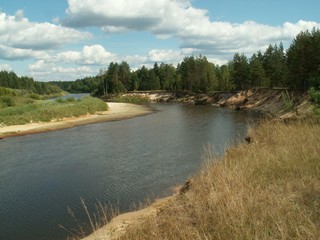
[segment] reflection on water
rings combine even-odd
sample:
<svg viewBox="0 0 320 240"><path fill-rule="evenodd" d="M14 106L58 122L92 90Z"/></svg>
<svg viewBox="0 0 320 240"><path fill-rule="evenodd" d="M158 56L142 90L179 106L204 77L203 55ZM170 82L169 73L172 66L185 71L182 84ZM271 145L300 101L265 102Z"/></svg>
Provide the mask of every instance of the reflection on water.
<svg viewBox="0 0 320 240"><path fill-rule="evenodd" d="M245 133L248 120L257 118L257 114L251 112L227 110L220 108L201 106L169 105L153 105L157 112L148 116L122 121L95 124L54 132L5 139L0 141L0 225L1 239L23 240L30 239L65 239L67 233L58 227L60 223L68 228L72 227L67 211L70 207L75 213L77 218L81 221L85 218L80 202L80 197L84 198L90 207L98 201L119 206L120 211L128 211L133 205L143 201L147 198L163 197L169 194L172 186L182 183L198 170L203 161L200 157L205 145L213 145L216 152L221 154L229 143L237 137L241 136Z"/></svg>

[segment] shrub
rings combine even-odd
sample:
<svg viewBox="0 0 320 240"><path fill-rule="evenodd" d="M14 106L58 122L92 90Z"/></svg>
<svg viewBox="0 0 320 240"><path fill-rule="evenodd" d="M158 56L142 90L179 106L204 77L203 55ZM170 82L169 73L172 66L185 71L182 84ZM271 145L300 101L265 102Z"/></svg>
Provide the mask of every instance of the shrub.
<svg viewBox="0 0 320 240"><path fill-rule="evenodd" d="M58 103L69 103L74 102L77 100L73 97L70 97L66 98L57 98L55 101Z"/></svg>
<svg viewBox="0 0 320 240"><path fill-rule="evenodd" d="M311 102L315 103L316 104L320 104L320 91L315 90L315 88L311 88L308 93L309 93L310 98Z"/></svg>
<svg viewBox="0 0 320 240"><path fill-rule="evenodd" d="M17 96L17 94L15 90L8 88L0 87L0 96Z"/></svg>
<svg viewBox="0 0 320 240"><path fill-rule="evenodd" d="M29 95L29 97L35 100L41 100L44 98L42 96L38 94L33 93Z"/></svg>
<svg viewBox="0 0 320 240"><path fill-rule="evenodd" d="M15 99L11 96L0 96L0 108L15 106L16 104Z"/></svg>

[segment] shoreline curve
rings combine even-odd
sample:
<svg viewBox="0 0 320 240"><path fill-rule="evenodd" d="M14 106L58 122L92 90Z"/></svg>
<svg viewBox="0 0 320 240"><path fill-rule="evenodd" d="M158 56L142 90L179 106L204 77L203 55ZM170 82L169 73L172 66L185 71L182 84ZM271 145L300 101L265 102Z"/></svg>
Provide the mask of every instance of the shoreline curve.
<svg viewBox="0 0 320 240"><path fill-rule="evenodd" d="M122 103L108 102L109 109L107 111L99 112L95 114L85 115L78 117L74 117L56 120L53 120L49 122L43 122L31 123L23 125L15 125L0 127L0 139L3 139L9 137L23 136L26 135L41 133L65 129L85 125L103 122L116 121L128 119L136 117L143 116L150 114L154 112L151 108L146 106L128 103Z"/></svg>

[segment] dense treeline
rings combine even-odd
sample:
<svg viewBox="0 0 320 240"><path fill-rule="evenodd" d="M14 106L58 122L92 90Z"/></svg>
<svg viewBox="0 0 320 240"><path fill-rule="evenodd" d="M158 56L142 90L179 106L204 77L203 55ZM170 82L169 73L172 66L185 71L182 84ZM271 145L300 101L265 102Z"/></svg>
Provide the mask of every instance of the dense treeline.
<svg viewBox="0 0 320 240"><path fill-rule="evenodd" d="M23 89L29 91L30 93L34 93L42 95L46 94L46 95L59 93L63 90L56 85L50 83L40 82L35 81L31 78L23 76L24 77L19 77L13 72L4 71L0 71L0 86L7 88L18 89Z"/></svg>
<svg viewBox="0 0 320 240"><path fill-rule="evenodd" d="M58 86L65 91L72 93L92 93L94 96L95 94L101 86L101 78L97 77L87 77L83 79L78 79L75 81L53 81L49 83L54 84Z"/></svg>
<svg viewBox="0 0 320 240"><path fill-rule="evenodd" d="M264 52L259 51L255 53L249 58L243 54L237 53L234 56L228 63L221 66L216 65L208 61L206 57L201 55L196 57L193 56L185 57L183 61L175 67L170 64L160 63L162 64L155 63L153 67L148 69L144 66L133 72L127 62L117 63L111 62L106 71L101 71L99 75L70 83L57 83L62 89L73 92L91 92L98 95L123 92L127 91L146 90L190 91L195 92L225 91L240 90L256 87L271 88L279 87L295 89L304 91L312 87L316 89L320 88L320 32L318 28L311 31L302 32L295 38L287 51L285 51L282 43L269 46Z"/></svg>
<svg viewBox="0 0 320 240"><path fill-rule="evenodd" d="M243 90L254 87L260 87L269 88L282 87L305 91L312 87L317 90L320 86L320 29L314 29L311 31L302 32L296 36L289 48L285 51L282 43L269 46L264 52L259 51L255 53L249 58L245 54L236 53L233 58L228 63L221 66L211 63L206 57L201 55L196 57L192 56L183 58L185 59L175 67L171 64L157 63L151 68L143 66L135 71L131 70L129 64L126 62L117 63L111 62L106 70L102 71L96 76L77 80L73 82L57 82L45 83L35 82L32 78L24 77L18 77L12 72L0 71L0 86L12 88L23 88L39 94L57 92L60 88L66 91L75 93L82 92L89 92L94 95L104 95L108 93L118 93L127 91L154 90L181 91L201 92Z"/></svg>

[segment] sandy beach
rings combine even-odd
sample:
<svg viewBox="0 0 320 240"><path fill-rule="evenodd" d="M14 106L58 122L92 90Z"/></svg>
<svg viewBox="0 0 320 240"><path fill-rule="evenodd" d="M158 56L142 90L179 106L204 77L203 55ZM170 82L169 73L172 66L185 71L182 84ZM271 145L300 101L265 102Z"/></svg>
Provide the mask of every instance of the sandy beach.
<svg viewBox="0 0 320 240"><path fill-rule="evenodd" d="M153 112L150 108L146 107L147 106L125 103L108 103L109 108L108 111L100 112L95 114L82 116L78 117L61 119L57 120L53 120L49 122L43 122L26 124L24 125L0 126L0 138L25 135L45 132L58 130L75 127L77 126L96 123L110 121L114 121L127 119L135 117L142 116L149 114Z"/></svg>

